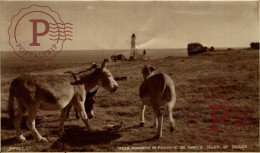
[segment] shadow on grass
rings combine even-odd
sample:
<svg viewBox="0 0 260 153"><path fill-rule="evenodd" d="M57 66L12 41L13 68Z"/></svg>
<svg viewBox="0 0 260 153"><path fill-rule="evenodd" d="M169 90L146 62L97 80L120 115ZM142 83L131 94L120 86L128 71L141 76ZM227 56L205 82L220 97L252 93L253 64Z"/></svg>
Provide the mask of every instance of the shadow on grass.
<svg viewBox="0 0 260 153"><path fill-rule="evenodd" d="M66 127L65 128L65 134L54 142L51 146L51 149L57 149L57 145L59 149L60 150L64 150L64 146L70 146L77 147L89 145L98 144L105 144L117 139L121 137L121 135L116 131L107 130L105 131L93 131L89 132L83 129L87 129L84 127L72 126L68 126Z"/></svg>

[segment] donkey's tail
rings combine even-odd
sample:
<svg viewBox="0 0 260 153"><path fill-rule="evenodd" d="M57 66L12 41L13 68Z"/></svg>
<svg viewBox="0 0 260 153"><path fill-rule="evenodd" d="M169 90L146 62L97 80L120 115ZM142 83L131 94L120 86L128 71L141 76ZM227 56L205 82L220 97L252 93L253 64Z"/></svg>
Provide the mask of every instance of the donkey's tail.
<svg viewBox="0 0 260 153"><path fill-rule="evenodd" d="M8 108L9 115L12 120L14 117L14 91L12 87L12 84L10 87L9 93Z"/></svg>

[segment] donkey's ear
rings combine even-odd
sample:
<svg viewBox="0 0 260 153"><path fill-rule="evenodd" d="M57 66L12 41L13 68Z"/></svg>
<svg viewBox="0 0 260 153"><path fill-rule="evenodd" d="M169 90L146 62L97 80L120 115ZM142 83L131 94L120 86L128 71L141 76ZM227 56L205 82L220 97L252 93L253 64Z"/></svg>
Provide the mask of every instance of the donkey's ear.
<svg viewBox="0 0 260 153"><path fill-rule="evenodd" d="M147 69L147 65L143 65L145 66L143 67L141 73L144 73Z"/></svg>
<svg viewBox="0 0 260 153"><path fill-rule="evenodd" d="M104 68L106 68L106 64L107 60L104 60L101 66L102 71Z"/></svg>
<svg viewBox="0 0 260 153"><path fill-rule="evenodd" d="M155 71L157 69L154 67L150 67L151 72Z"/></svg>
<svg viewBox="0 0 260 153"><path fill-rule="evenodd" d="M99 66L97 64L93 62L91 68L97 68Z"/></svg>

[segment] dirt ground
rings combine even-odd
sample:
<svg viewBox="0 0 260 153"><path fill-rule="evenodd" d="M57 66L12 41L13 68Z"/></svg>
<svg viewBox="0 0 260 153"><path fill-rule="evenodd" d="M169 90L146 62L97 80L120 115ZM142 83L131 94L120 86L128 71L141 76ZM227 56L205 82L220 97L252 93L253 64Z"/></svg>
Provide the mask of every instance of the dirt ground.
<svg viewBox="0 0 260 153"><path fill-rule="evenodd" d="M129 81L118 81L119 87L118 91L112 94L102 89L98 93L96 97L96 102L94 106L95 118L89 121L93 131L89 132L85 129L82 121L76 119L72 110L70 117L65 123L65 134L60 138L56 132L59 125L60 111L51 112L39 111L36 122L37 128L41 134L49 140L49 143L39 143L35 141L26 126L25 122L22 123L22 129L28 141L23 143L16 142L14 128L12 122L9 118L7 112L7 108L8 92L10 84L13 78L20 75L20 72L47 73L57 74L62 73L69 69L75 71L82 68L88 68L87 64L64 65L54 66L40 66L24 67L20 66L10 68L2 63L1 86L1 151L38 151L126 151L130 152L137 151L225 151L241 151L245 152L254 151L259 151L259 51L246 49L241 50L220 50L187 57L169 57L162 59L155 59L147 61L127 61L108 63L107 69L115 76L129 76ZM166 107L162 109L164 115L163 132L163 136L160 140L153 138L156 134L156 128L149 127L153 124L153 109L148 106L145 115L146 119L146 123L144 127L139 127L140 108L141 104L138 93L139 87L143 79L141 73L141 69L145 64L156 67L158 72L164 72L169 74L174 81L177 95L177 101L173 111L173 116L176 122L176 127L174 132L170 132L168 113Z"/></svg>

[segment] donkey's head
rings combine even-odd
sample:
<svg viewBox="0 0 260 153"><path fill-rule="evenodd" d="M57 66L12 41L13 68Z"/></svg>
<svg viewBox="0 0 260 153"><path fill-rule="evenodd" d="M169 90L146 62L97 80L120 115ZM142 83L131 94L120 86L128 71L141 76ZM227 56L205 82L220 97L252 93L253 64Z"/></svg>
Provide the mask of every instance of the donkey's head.
<svg viewBox="0 0 260 153"><path fill-rule="evenodd" d="M117 83L114 79L111 73L111 72L106 69L106 62L105 59L100 68L97 68L96 72L98 73L98 78L97 85L104 88L105 89L111 92L115 92L118 88L118 84Z"/></svg>
<svg viewBox="0 0 260 153"><path fill-rule="evenodd" d="M157 69L153 67L148 67L146 64L142 70L143 78L146 79L151 75L153 74L153 72Z"/></svg>
<svg viewBox="0 0 260 153"><path fill-rule="evenodd" d="M107 60L106 61L105 59L100 68L95 62L91 67L86 70L79 72L76 74L74 74L70 72L73 76L81 74L80 80L76 83L72 83L75 85L80 84L85 84L85 87L86 91L90 91L89 90L97 85L111 92L115 92L117 90L118 86L117 82L114 79L111 73L105 68ZM94 69L90 74L86 74L85 72L87 72Z"/></svg>
<svg viewBox="0 0 260 153"><path fill-rule="evenodd" d="M95 91L91 92L87 92L85 101L84 106L85 104L85 110L87 114L89 119L92 119L94 116L93 106L95 102L95 98L94 97L99 89L98 87Z"/></svg>

